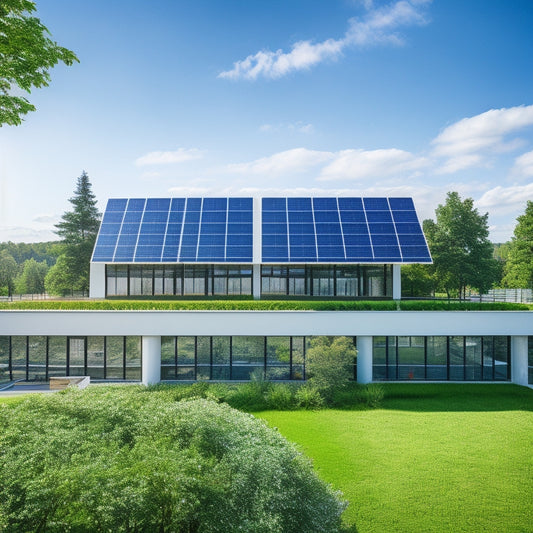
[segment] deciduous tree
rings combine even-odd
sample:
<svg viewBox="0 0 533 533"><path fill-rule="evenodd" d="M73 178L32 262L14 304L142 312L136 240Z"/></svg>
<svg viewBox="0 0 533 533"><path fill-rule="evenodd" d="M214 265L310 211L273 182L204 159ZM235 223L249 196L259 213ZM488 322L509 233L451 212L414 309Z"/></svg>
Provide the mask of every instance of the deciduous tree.
<svg viewBox="0 0 533 533"><path fill-rule="evenodd" d="M13 90L17 88L30 94L32 88L38 88L49 85L50 79L49 70L59 62L69 65L79 61L74 52L60 46L50 38L51 34L38 18L32 15L37 10L34 2L30 0L1 0L0 5L0 124L17 125L21 123L22 116L36 109L26 97L13 94Z"/></svg>
<svg viewBox="0 0 533 533"><path fill-rule="evenodd" d="M517 224L514 230L514 235L508 246L508 252L503 281L504 286L512 288L533 288L533 201L528 201L524 214L517 218Z"/></svg>
<svg viewBox="0 0 533 533"><path fill-rule="evenodd" d="M436 210L436 222L430 221L424 221L424 231L429 244L434 264L436 281L449 296L454 292L458 294L460 298L464 297L467 286L475 288L482 292L488 290L498 277L498 266L496 261L493 257L493 246L488 237L488 212L481 216L473 206L473 200L469 198L462 200L457 192L449 192L444 205L440 204Z"/></svg>
<svg viewBox="0 0 533 533"><path fill-rule="evenodd" d="M0 289L4 289L7 293L10 297L14 289L15 279L18 272L18 266L15 260L5 249L0 252Z"/></svg>
<svg viewBox="0 0 533 533"><path fill-rule="evenodd" d="M18 293L23 294L41 294L45 292L45 278L48 272L49 268L46 262L37 262L34 258L25 261L21 275L16 279L16 288Z"/></svg>

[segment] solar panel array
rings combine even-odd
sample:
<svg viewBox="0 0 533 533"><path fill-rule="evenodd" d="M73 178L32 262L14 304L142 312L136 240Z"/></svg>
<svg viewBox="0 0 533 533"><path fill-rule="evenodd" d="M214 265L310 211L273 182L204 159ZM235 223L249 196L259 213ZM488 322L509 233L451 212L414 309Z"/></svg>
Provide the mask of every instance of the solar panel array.
<svg viewBox="0 0 533 533"><path fill-rule="evenodd" d="M400 263L431 263L431 257L411 198L262 198L262 261L268 263L298 262Z"/></svg>
<svg viewBox="0 0 533 533"><path fill-rule="evenodd" d="M103 218L92 259L96 262L140 262L147 263L172 262L252 262L253 222L253 200L249 198L152 198L148 199L109 199Z"/></svg>
<svg viewBox="0 0 533 533"><path fill-rule="evenodd" d="M256 228L256 235L261 232L261 263L431 263L431 257L411 198L385 198L307 197L303 198L263 198L261 208L261 228ZM254 218L252 198L151 198L147 199L109 199L103 218L92 260L96 262L137 263L171 263L175 262L196 263L253 263Z"/></svg>

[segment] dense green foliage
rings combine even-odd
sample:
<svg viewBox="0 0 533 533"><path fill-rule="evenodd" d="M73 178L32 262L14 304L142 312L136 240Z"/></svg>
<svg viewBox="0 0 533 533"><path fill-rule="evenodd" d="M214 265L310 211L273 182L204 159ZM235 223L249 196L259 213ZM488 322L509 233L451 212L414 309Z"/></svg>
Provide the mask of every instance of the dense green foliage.
<svg viewBox="0 0 533 533"><path fill-rule="evenodd" d="M306 365L308 382L309 386L315 388L328 404L332 401L336 392L341 391L347 387L354 374L353 370L357 354L353 340L347 337L334 337L321 336L311 339L311 346L306 353Z"/></svg>
<svg viewBox="0 0 533 533"><path fill-rule="evenodd" d="M27 531L162 532L290 532L338 532L343 505L336 493L313 473L311 463L278 433L249 415L211 401L199 399L175 402L165 390L147 390L136 387L100 387L30 398L25 401L0 406L0 531L19 532Z"/></svg>
<svg viewBox="0 0 533 533"><path fill-rule="evenodd" d="M45 278L48 272L49 268L46 262L47 261L39 262L32 258L24 262L22 272L16 281L16 292L20 294L41 294L45 292Z"/></svg>
<svg viewBox="0 0 533 533"><path fill-rule="evenodd" d="M533 390L515 385L433 384L382 384L386 394L380 410L269 411L256 414L279 429L283 435L302 446L323 478L342 490L350 503L343 517L347 526L360 533L403 532L441 533L445 531L460 533L482 532L499 533L517 533L530 531L533 512L533 457L532 453Z"/></svg>
<svg viewBox="0 0 533 533"><path fill-rule="evenodd" d="M457 192L448 192L445 204L439 204L436 210L436 222L429 220L424 221L424 231L429 245L433 260L433 266L428 269L434 273L436 288L444 290L449 296L453 294L463 298L467 287L476 288L482 293L487 291L498 278L499 270L498 263L493 257L493 246L488 238L488 214L480 215L473 205L473 200L469 198L462 200Z"/></svg>
<svg viewBox="0 0 533 533"><path fill-rule="evenodd" d="M50 79L49 70L59 62L70 65L79 60L72 51L60 46L49 38L50 33L37 17L31 15L36 11L35 2L28 0L1 0L0 6L0 124L17 125L21 123L23 115L36 109L25 97L13 95L18 89L30 93L32 88L37 88L49 85Z"/></svg>
<svg viewBox="0 0 533 533"><path fill-rule="evenodd" d="M47 291L52 294L62 295L72 290L89 291L89 279L90 261L100 223L100 214L96 206L97 202L87 174L84 170L78 178L74 196L69 199L73 207L72 211L64 213L61 220L56 226L58 236L62 238L59 256L57 262L47 275L46 284Z"/></svg>
<svg viewBox="0 0 533 533"><path fill-rule="evenodd" d="M159 310L163 311L178 310L190 311L211 310L215 311L234 310L276 311L290 310L313 311L361 311L432 310L439 311L462 310L485 310L489 311L500 310L527 310L532 307L525 304L499 302L493 303L465 302L441 300L387 301L328 301L305 300L296 301L278 300L212 300L89 300L67 301L61 300L0 302L0 310L133 310L144 311Z"/></svg>
<svg viewBox="0 0 533 533"><path fill-rule="evenodd" d="M517 224L514 230L514 234L512 239L508 246L507 259L504 270L505 274L502 282L504 286L514 288L533 288L533 201L529 200L526 207L525 213L517 218Z"/></svg>
<svg viewBox="0 0 533 533"><path fill-rule="evenodd" d="M13 292L15 284L15 279L18 272L18 266L15 260L7 250L0 250L0 289L7 295L11 295Z"/></svg>
<svg viewBox="0 0 533 533"><path fill-rule="evenodd" d="M38 262L46 261L47 264L51 266L55 263L57 254L55 250L58 243L55 241L36 243L16 243L9 241L0 243L0 252L5 249L14 259L19 267L24 264L24 262L30 259L33 259Z"/></svg>

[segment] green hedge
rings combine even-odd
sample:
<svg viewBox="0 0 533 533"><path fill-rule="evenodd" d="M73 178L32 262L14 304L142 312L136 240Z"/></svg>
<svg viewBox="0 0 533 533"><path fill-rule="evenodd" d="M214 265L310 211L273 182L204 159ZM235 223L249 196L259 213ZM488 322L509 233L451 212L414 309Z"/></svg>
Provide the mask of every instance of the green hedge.
<svg viewBox="0 0 533 533"><path fill-rule="evenodd" d="M524 310L533 309L533 305L506 303L451 302L446 300L395 301L389 300L380 301L290 300L175 300L83 300L77 301L69 300L52 300L48 301L21 301L9 303L5 302L0 302L0 310L143 310L255 310L259 311L278 310L346 311L394 311L398 310L421 311L432 311L479 310L483 311L506 310Z"/></svg>

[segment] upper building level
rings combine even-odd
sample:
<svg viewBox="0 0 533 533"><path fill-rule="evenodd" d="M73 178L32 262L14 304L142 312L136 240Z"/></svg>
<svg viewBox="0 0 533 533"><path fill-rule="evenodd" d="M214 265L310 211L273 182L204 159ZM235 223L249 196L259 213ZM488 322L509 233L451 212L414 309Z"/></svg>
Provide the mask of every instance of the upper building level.
<svg viewBox="0 0 533 533"><path fill-rule="evenodd" d="M399 264L432 262L412 198L309 197L229 198L191 198L110 199L106 208L91 262L91 297L176 295L177 296L246 295L257 297L281 296L360 297L396 297L399 293Z"/></svg>

